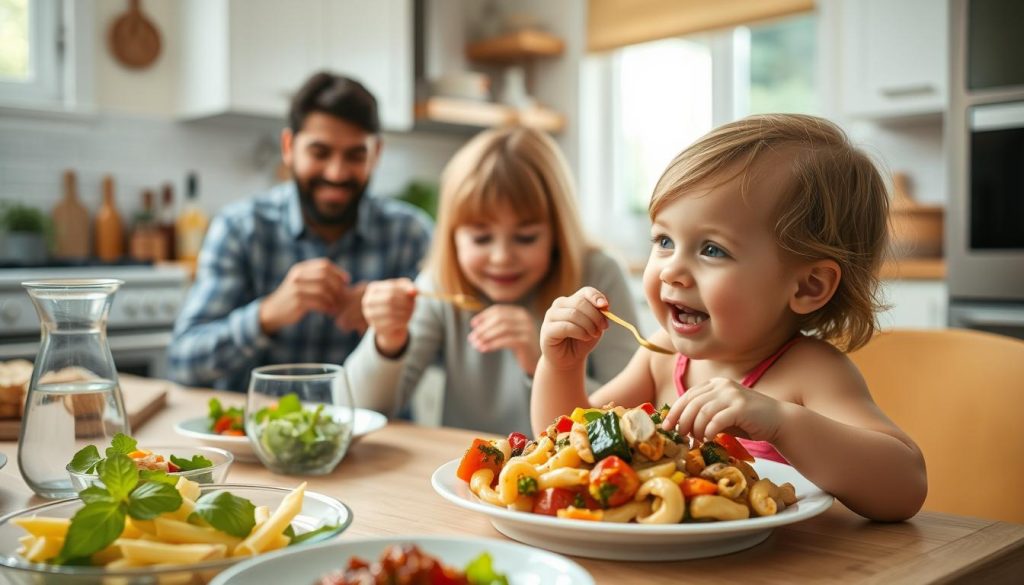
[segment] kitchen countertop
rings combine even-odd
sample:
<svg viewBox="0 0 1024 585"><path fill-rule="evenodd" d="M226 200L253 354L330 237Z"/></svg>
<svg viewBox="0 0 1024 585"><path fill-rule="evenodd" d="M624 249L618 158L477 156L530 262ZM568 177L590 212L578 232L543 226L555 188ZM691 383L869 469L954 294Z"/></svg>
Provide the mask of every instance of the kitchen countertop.
<svg viewBox="0 0 1024 585"><path fill-rule="evenodd" d="M1024 571L1024 525L924 511L905 523L876 523L862 519L837 502L827 512L805 521L777 528L765 542L741 552L713 558L675 562L616 562L577 558L599 584L636 583L667 584L680 582L726 584L820 582L898 583L903 582L1017 582ZM393 423L357 442L336 470L327 476L300 478L309 481L309 489L336 496L353 508L354 522L341 538L435 534L465 535L504 539L483 516L462 510L440 498L430 486L430 475L438 466L460 456L478 433L459 429L422 427L404 423ZM172 427L176 422L206 413L207 401L215 395L228 404L242 404L244 395L171 387L167 407L134 433L140 444L192 444L196 441L177 436ZM18 474L15 441L1 441L0 451L11 459L0 472L0 514L44 502L32 494ZM234 463L229 482L293 486L301 479L274 475L258 464Z"/></svg>

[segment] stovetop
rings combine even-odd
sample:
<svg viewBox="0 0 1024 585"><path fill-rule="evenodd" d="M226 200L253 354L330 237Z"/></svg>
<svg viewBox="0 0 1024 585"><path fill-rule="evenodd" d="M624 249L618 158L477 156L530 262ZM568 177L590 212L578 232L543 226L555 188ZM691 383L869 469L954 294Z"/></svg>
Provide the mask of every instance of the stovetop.
<svg viewBox="0 0 1024 585"><path fill-rule="evenodd" d="M114 298L107 324L108 332L126 329L168 329L173 323L183 303L190 282L186 270L172 265L124 264L0 268L0 339L24 336L39 336L38 317L29 297L21 283L32 280L70 278L112 278L124 281Z"/></svg>

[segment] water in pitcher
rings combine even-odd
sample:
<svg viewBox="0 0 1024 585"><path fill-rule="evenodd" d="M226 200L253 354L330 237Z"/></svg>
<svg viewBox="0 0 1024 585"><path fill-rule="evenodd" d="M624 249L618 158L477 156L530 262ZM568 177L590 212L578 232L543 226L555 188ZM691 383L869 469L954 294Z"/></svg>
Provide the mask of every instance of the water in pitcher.
<svg viewBox="0 0 1024 585"><path fill-rule="evenodd" d="M120 389L114 380L93 380L38 385L30 395L26 410L28 417L24 422L26 430L22 438L26 456L19 461L25 476L32 478L32 490L45 497L69 497L75 494L67 471L63 468L81 448L93 443L102 453L115 433L126 431L127 425L124 409L117 398ZM52 462L62 462L55 466Z"/></svg>
<svg viewBox="0 0 1024 585"><path fill-rule="evenodd" d="M92 443L102 452L116 433L130 433L115 366L106 340L106 323L114 293L123 282L112 279L50 279L23 283L40 317L41 341L28 390L18 446L19 469L24 480L38 495L49 498L75 497L66 466L77 451Z"/></svg>

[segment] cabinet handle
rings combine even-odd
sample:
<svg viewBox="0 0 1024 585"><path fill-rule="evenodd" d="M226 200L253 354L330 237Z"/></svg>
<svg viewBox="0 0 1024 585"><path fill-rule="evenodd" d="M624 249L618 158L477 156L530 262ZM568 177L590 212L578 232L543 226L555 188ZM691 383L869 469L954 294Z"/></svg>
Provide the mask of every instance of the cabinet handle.
<svg viewBox="0 0 1024 585"><path fill-rule="evenodd" d="M934 85L925 83L916 84L898 87L881 88L880 93L887 98L894 98L916 96L935 93L936 89Z"/></svg>

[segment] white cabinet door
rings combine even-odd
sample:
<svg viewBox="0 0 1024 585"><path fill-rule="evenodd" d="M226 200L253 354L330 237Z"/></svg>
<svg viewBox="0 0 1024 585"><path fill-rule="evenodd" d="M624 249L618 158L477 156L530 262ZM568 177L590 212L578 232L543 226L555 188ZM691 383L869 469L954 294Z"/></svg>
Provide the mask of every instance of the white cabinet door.
<svg viewBox="0 0 1024 585"><path fill-rule="evenodd" d="M326 2L323 23L325 47L323 66L327 69L353 77L363 83L378 99L382 124L388 130L399 131L411 129L413 122L414 63L413 58L413 8L411 0L377 0L371 3L360 0L335 0Z"/></svg>
<svg viewBox="0 0 1024 585"><path fill-rule="evenodd" d="M922 328L931 329L947 327L948 317L948 288L944 280L886 280L882 282L883 298L891 308L879 315L879 322L882 329L899 328Z"/></svg>
<svg viewBox="0 0 1024 585"><path fill-rule="evenodd" d="M238 112L279 117L285 117L291 96L305 79L319 66L323 49L321 44L322 0L291 0L285 4L277 0L245 0L232 2L228 23L230 31L230 75L231 109Z"/></svg>
<svg viewBox="0 0 1024 585"><path fill-rule="evenodd" d="M292 0L286 3L279 0L186 0L182 5L182 67L180 113L183 118L198 118L223 114L238 113L283 119L292 96L304 80L317 71L328 70L349 75L362 81L377 97L383 126L389 130L408 130L413 122L413 0Z"/></svg>
<svg viewBox="0 0 1024 585"><path fill-rule="evenodd" d="M946 109L948 90L948 8L946 0L841 0L840 36L842 91L843 109L846 114L855 117L879 118L939 113Z"/></svg>

